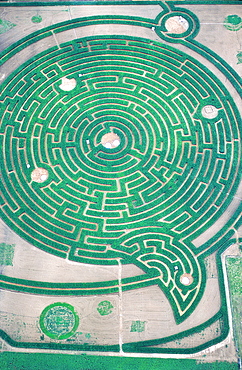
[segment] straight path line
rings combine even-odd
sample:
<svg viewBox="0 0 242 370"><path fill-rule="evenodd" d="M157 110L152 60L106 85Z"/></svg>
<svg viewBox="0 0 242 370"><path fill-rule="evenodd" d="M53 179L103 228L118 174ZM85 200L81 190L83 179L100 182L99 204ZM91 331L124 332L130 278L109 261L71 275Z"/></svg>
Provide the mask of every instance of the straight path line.
<svg viewBox="0 0 242 370"><path fill-rule="evenodd" d="M123 348L123 309L122 302L123 298L122 293L122 264L120 259L118 259L119 270L118 271L119 290L119 337L120 355L124 355Z"/></svg>

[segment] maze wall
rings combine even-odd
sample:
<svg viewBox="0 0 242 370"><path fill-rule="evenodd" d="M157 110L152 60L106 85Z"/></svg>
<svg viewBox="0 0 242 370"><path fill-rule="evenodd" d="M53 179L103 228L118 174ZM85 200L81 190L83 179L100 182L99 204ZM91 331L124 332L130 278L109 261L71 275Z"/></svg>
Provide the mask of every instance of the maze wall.
<svg viewBox="0 0 242 370"><path fill-rule="evenodd" d="M143 270L144 274L137 277L123 279L123 291L157 283L165 293L172 306L177 323L182 322L193 312L202 296L206 280L206 274L201 250L195 247L192 241L211 226L221 215L231 202L237 189L241 172L239 113L230 94L217 77L196 59L170 45L145 39L125 36L94 36L79 39L53 47L31 58L6 79L2 86L1 102L1 124L2 186L1 211L4 221L18 234L36 247L60 257L79 262L104 265L133 263ZM101 293L105 290L119 291L118 282L102 282L91 293ZM81 294L91 294L84 287Z"/></svg>

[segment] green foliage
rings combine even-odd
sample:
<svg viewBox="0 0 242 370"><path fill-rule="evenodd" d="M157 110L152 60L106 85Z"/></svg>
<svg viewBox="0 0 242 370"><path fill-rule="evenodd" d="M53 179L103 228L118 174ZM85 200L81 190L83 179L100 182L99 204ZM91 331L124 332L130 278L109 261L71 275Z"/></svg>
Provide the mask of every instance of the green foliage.
<svg viewBox="0 0 242 370"><path fill-rule="evenodd" d="M242 257L238 257L232 258L234 257L228 257L227 260L227 268L229 276L229 282L232 295L242 295Z"/></svg>
<svg viewBox="0 0 242 370"><path fill-rule="evenodd" d="M13 261L14 255L15 245L11 245L4 243L0 243L0 265L6 266L11 265L13 265Z"/></svg>
<svg viewBox="0 0 242 370"><path fill-rule="evenodd" d="M2 34L8 31L14 27L17 25L7 20L1 19L0 20L0 34Z"/></svg>
<svg viewBox="0 0 242 370"><path fill-rule="evenodd" d="M79 323L79 317L76 313L74 307L66 303L62 303L58 302L50 305L45 308L42 312L40 318L40 325L42 332L51 338L61 340L66 339L72 336L76 331L78 327Z"/></svg>
<svg viewBox="0 0 242 370"><path fill-rule="evenodd" d="M105 316L111 314L112 312L113 306L110 301L104 300L106 301L103 301L99 302L97 309L97 310L101 316Z"/></svg>
<svg viewBox="0 0 242 370"><path fill-rule="evenodd" d="M237 57L238 61L237 64L238 64L242 63L242 51L240 51L239 53L238 51Z"/></svg>
<svg viewBox="0 0 242 370"><path fill-rule="evenodd" d="M58 356L52 354L14 353L10 352L1 354L2 360L2 370L9 370L11 365L13 368L25 370L42 370L47 367L50 370L67 370L74 370L78 369L83 370L101 370L105 369L120 370L148 370L173 370L177 368L180 370L237 370L237 363L220 362L210 363L197 363L196 360L190 360L184 359L180 360L176 359L160 359L134 358L106 356L104 357L99 356L75 355L70 355L58 354Z"/></svg>
<svg viewBox="0 0 242 370"><path fill-rule="evenodd" d="M33 16L31 19L33 23L41 23L42 21L42 17L39 15L35 15L37 16Z"/></svg>
<svg viewBox="0 0 242 370"><path fill-rule="evenodd" d="M242 279L242 257L227 257L226 261L229 284L229 288L230 292L232 309L233 314L233 318L234 338L236 347L238 350L240 358L242 357L242 328L241 324L242 310L242 283L241 285Z"/></svg>
<svg viewBox="0 0 242 370"><path fill-rule="evenodd" d="M216 250L234 234L228 227L239 217L237 211L215 237L198 250L190 242L213 224L230 203L237 189L241 167L239 154L240 116L232 98L218 78L196 60L176 49L153 41L122 36L86 38L63 44L41 53L24 64L3 83L2 106L2 130L0 136L5 151L3 176L4 184L2 191L3 219L11 228L38 248L64 258L96 264L117 264L117 259L138 265L146 274L122 280L123 291L156 283L163 289L172 306L177 324L192 313L203 294L206 278L203 260L206 255ZM27 46L50 35L83 26L109 23L154 27L161 39L185 44L215 64L237 88L239 84L232 70L203 46L192 40L199 31L199 21L190 11L176 10L171 15L163 4L164 11L154 20L124 17L97 17L77 19L52 26L26 37L2 53L2 63ZM2 288L41 294L98 294L118 291L118 281L83 284L54 284L3 277ZM222 336L199 347L180 351L190 353L216 343L227 335L227 321L220 253L218 253L218 267L222 300L222 308L218 315L225 321ZM164 28L166 20L173 14L185 17L189 25L187 32L180 35L168 34ZM100 144L102 136L112 129L121 139L121 146L111 151ZM12 345L23 347L77 349L71 345L16 343L3 332L2 337ZM40 184L31 180L31 171L37 166L49 171L49 179ZM75 78L78 87L71 91L63 91L60 87L62 77ZM149 352L160 350L136 343L124 345L125 350ZM210 119L203 116L202 109L210 104L219 110L218 116ZM216 319L214 317L202 326L180 333L181 337L201 331ZM193 283L185 287L180 280L182 274L193 272ZM118 345L99 349L118 351ZM161 343L160 339L145 344L150 346ZM162 341L180 338L176 335ZM204 253L197 258L196 254L204 249ZM98 348L84 347L90 351ZM168 349L169 353L178 349Z"/></svg>
<svg viewBox="0 0 242 370"><path fill-rule="evenodd" d="M189 316L201 298L205 284L203 262L195 257L195 250L190 241L209 227L229 204L236 189L236 182L231 189L230 175L235 176L238 171L238 141L232 142L232 138L238 137L238 122L230 119L232 102L227 102L228 93L220 82L209 70L187 55L163 44L126 37L115 36L80 39L44 51L20 67L17 73L7 80L3 89L2 128L5 163L3 174L5 182L3 193L6 204L3 219L16 231L34 245L48 252L82 262L116 264L119 257L123 263L137 263L147 274L144 281L148 283L155 271L163 273L156 281L164 291L171 303L177 324ZM105 148L101 143L102 136L113 130L121 139L120 145L112 150ZM33 181L31 173L37 167L48 170L48 179L42 183ZM70 91L62 90L60 79L64 78L75 79L76 87ZM216 117L206 118L201 111L208 105L215 106L219 113ZM193 271L193 284L185 287L181 282L181 275ZM175 255L181 268L174 273L174 262ZM9 111L15 124L9 126ZM189 235L184 244L178 241Z"/></svg>
<svg viewBox="0 0 242 370"><path fill-rule="evenodd" d="M228 30L233 31L239 31L242 26L242 18L240 16L236 15L230 15L226 17L224 21L224 25Z"/></svg>
<svg viewBox="0 0 242 370"><path fill-rule="evenodd" d="M141 332L145 331L145 321L142 321L138 320L136 321L132 321L131 327L130 331L133 332Z"/></svg>

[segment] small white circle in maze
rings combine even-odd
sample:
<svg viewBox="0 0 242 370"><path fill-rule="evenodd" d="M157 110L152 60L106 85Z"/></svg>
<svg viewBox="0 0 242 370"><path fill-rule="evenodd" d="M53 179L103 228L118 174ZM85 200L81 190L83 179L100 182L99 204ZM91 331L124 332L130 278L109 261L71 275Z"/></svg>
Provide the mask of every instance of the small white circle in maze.
<svg viewBox="0 0 242 370"><path fill-rule="evenodd" d="M180 281L182 284L188 286L186 285L190 285L192 284L194 279L193 278L191 274L186 273L182 275L181 274Z"/></svg>
<svg viewBox="0 0 242 370"><path fill-rule="evenodd" d="M211 105L207 105L202 108L202 116L205 118L212 119L216 118L218 114L218 110L215 106Z"/></svg>

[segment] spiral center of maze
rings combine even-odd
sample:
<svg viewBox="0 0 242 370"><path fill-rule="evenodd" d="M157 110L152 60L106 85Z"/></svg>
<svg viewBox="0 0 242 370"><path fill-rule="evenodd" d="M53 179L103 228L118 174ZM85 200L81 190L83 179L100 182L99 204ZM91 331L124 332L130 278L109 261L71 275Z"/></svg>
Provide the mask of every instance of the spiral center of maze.
<svg viewBox="0 0 242 370"><path fill-rule="evenodd" d="M201 283L201 276L192 243L189 247L177 242L185 237L191 241L194 237L208 228L221 214L221 210L231 202L234 192L234 179L238 175L239 149L238 124L228 92L211 72L190 56L169 46L142 39L111 37L98 37L77 40L49 49L20 67L3 85L2 102L1 133L3 161L4 201L2 212L6 223L35 246L62 257L84 262L113 264L119 258L124 263L142 263L146 272L155 262L165 287L177 286L177 292L193 288ZM155 232L158 237L148 236L149 232Z"/></svg>
<svg viewBox="0 0 242 370"><path fill-rule="evenodd" d="M109 132L111 133L104 134L102 137L101 141L102 145L106 148L111 149L118 147L120 144L120 138L117 134L113 133Z"/></svg>

